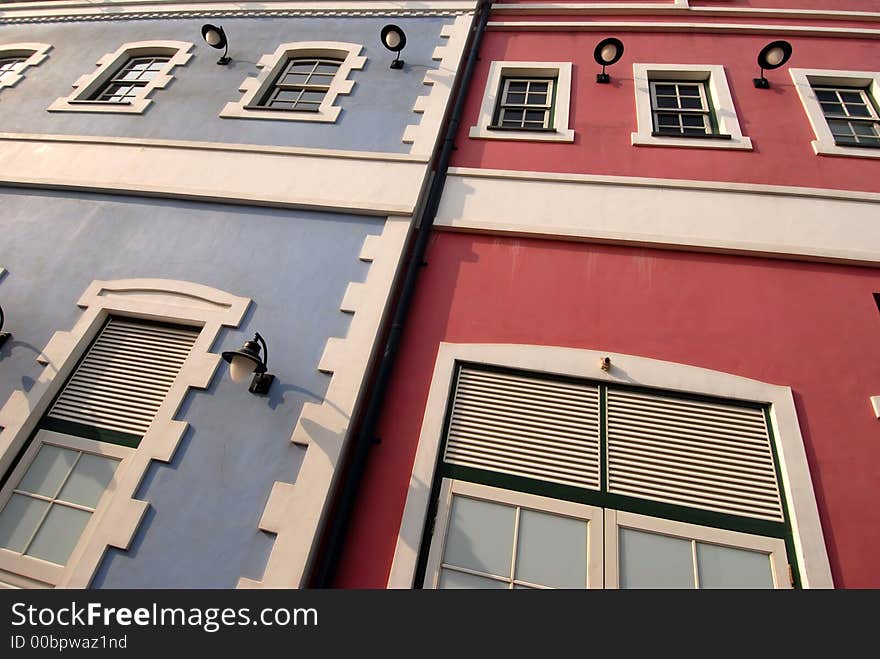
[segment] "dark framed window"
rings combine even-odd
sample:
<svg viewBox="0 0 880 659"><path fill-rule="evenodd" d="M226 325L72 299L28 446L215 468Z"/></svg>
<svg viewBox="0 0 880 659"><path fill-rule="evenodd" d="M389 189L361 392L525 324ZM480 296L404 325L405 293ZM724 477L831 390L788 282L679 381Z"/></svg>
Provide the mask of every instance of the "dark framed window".
<svg viewBox="0 0 880 659"><path fill-rule="evenodd" d="M501 79L501 88L492 128L514 130L531 130L540 131L553 130L553 122L556 78L534 78L506 77Z"/></svg>
<svg viewBox="0 0 880 659"><path fill-rule="evenodd" d="M276 80L257 106L263 108L303 112L318 112L321 104L326 96L343 60L327 58L291 58L287 62Z"/></svg>
<svg viewBox="0 0 880 659"><path fill-rule="evenodd" d="M654 133L660 135L685 136L719 136L706 83L701 81L664 81L650 81L651 102Z"/></svg>
<svg viewBox="0 0 880 659"><path fill-rule="evenodd" d="M139 96L141 89L145 87L161 72L163 68L170 60L170 56L145 56L130 58L125 64L114 73L111 77L89 100L110 103L127 104Z"/></svg>
<svg viewBox="0 0 880 659"><path fill-rule="evenodd" d="M866 89L822 86L813 88L822 109L823 113L837 145L880 148L880 115L874 101Z"/></svg>
<svg viewBox="0 0 880 659"><path fill-rule="evenodd" d="M16 73L19 64L25 61L26 57L6 57L4 58L0 58L0 80L2 80L8 76Z"/></svg>

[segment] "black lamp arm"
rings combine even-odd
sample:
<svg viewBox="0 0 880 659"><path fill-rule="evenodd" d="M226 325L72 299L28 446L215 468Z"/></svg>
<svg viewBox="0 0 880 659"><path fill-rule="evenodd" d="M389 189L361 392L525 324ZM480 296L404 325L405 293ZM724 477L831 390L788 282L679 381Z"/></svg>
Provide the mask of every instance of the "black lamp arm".
<svg viewBox="0 0 880 659"><path fill-rule="evenodd" d="M5 322L5 316L1 305L0 308L0 331L1 333Z"/></svg>
<svg viewBox="0 0 880 659"><path fill-rule="evenodd" d="M262 364L258 365L255 371L259 373L264 373L267 371L268 359L268 348L266 343L262 336L256 331L254 339L261 344L263 349L262 358Z"/></svg>

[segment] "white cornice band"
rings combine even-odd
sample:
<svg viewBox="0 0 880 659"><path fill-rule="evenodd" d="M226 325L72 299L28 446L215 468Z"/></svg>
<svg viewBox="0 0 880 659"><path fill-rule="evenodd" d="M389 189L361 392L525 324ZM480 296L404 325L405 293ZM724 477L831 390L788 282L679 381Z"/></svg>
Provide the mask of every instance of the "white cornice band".
<svg viewBox="0 0 880 659"><path fill-rule="evenodd" d="M321 2L300 2L288 0L266 0L262 2L182 2L175 0L110 1L96 3L80 2L58 2L12 3L0 5L0 23L31 23L35 22L155 19L164 18L233 17L249 18L264 17L397 16L447 16L467 13L474 9L476 1L448 0L432 0L428 2L373 2L366 0L333 3Z"/></svg>

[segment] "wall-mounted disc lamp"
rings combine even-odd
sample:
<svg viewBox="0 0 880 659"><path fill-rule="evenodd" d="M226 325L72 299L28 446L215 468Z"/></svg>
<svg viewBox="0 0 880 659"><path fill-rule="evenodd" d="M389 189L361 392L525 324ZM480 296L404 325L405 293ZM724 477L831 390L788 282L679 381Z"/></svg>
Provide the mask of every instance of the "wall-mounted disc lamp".
<svg viewBox="0 0 880 659"><path fill-rule="evenodd" d="M396 53L395 59L390 66L391 69L402 69L405 62L400 59L400 53L406 45L406 38L405 34L401 28L393 24L389 24L382 28L380 38L383 45L389 50Z"/></svg>
<svg viewBox="0 0 880 659"><path fill-rule="evenodd" d="M10 333L2 331L4 324L5 320L5 316L1 305L0 307L0 347L2 347L8 339L12 336Z"/></svg>
<svg viewBox="0 0 880 659"><path fill-rule="evenodd" d="M610 83L610 75L605 72L605 67L613 64L620 60L624 51L623 43L619 39L613 38L606 38L598 43L594 51L594 58L596 62L602 66L602 72L597 75L596 82L602 84L606 84Z"/></svg>
<svg viewBox="0 0 880 659"><path fill-rule="evenodd" d="M232 351L226 351L222 353L222 358L230 364L230 378L235 382L243 382L252 372L254 376L248 390L254 394L263 395L267 394L274 379L274 375L267 373L268 349L265 341L259 333L255 333L254 338L245 342L240 350ZM263 352L261 355L261 343Z"/></svg>
<svg viewBox="0 0 880 659"><path fill-rule="evenodd" d="M228 64L232 59L227 56L228 46L228 41L225 32L221 26L217 26L210 24L204 24L201 29L201 33L204 40L209 46L218 49L224 49L223 55L218 59L217 64L222 65Z"/></svg>
<svg viewBox="0 0 880 659"><path fill-rule="evenodd" d="M753 83L756 88L766 89L770 87L769 81L764 76L764 71L776 69L783 65L790 59L792 52L792 47L790 43L781 40L769 43L761 50L757 58L757 62L761 70L760 77L753 79Z"/></svg>

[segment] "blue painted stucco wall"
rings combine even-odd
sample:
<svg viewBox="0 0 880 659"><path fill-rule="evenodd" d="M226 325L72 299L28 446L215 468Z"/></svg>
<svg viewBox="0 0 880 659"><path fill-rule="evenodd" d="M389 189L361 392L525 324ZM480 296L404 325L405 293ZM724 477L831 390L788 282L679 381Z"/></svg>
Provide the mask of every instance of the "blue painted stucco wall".
<svg viewBox="0 0 880 659"><path fill-rule="evenodd" d="M0 281L0 302L7 313L7 328L15 337L0 350L0 406L15 389L30 389L42 369L34 360L56 330L69 330L81 313L76 302L92 280L147 277L188 280L253 299L241 328L222 330L213 351L236 349L257 330L266 337L270 351L270 370L277 378L267 398L250 395L245 386L231 382L223 363L206 391L191 391L177 416L191 424L171 464L152 463L136 496L150 503L150 509L128 551L109 550L92 584L104 588L132 587L232 588L241 576L260 578L274 538L256 528L274 480L294 481L305 453L288 442L304 401L321 402L330 378L315 370L329 336L346 336L350 317L338 309L348 282L364 280L369 266L357 258L365 236L382 231L382 220L336 214L47 191L0 189L0 265L9 271Z"/></svg>
<svg viewBox="0 0 880 659"><path fill-rule="evenodd" d="M391 18L342 17L244 18L165 18L157 20L116 20L0 25L0 43L40 42L54 45L46 61L25 71L25 78L14 87L0 90L0 128L1 132L152 138L407 153L410 146L400 141L406 125L419 123L422 115L411 112L417 97L431 91L422 82L426 72L439 64L430 58L435 48L448 42L439 33L453 17L397 17ZM237 89L246 77L260 74L255 65L264 54L273 53L279 44L298 41L338 41L362 44L367 61L364 69L352 71L348 79L356 81L351 94L338 96L335 104L344 108L334 124L248 119L221 119L218 115L227 102L240 100L242 93ZM186 65L173 69L174 80L164 89L152 91L153 102L143 115L49 112L45 109L58 98L68 96L76 79L95 70L95 61L126 43L145 40L174 40L194 43L193 57ZM408 36L403 56L407 65L403 71L389 69L393 55L379 43L380 28L389 22L401 26ZM221 23L229 38L232 63L222 67L215 63L221 51L210 48L201 39L200 28L203 23Z"/></svg>

